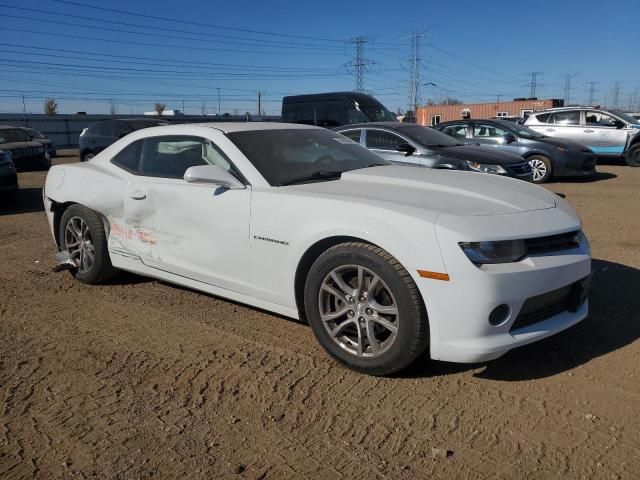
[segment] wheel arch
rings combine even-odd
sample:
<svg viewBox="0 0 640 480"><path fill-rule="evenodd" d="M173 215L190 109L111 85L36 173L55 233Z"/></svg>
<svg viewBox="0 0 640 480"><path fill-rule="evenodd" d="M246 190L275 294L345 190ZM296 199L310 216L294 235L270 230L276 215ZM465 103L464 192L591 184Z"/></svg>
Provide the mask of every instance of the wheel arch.
<svg viewBox="0 0 640 480"><path fill-rule="evenodd" d="M321 255L327 250L335 246L343 243L356 242L362 243L387 250L373 242L356 236L344 235L337 235L326 237L317 241L307 248L301 257L296 268L294 278L294 291L296 306L301 321L306 321L306 314L304 306L304 290L308 271L315 261ZM425 300L421 291L418 289L421 301L425 312L427 312L427 327L430 332L431 326L428 317L428 313Z"/></svg>
<svg viewBox="0 0 640 480"><path fill-rule="evenodd" d="M81 205L90 208L80 203L71 201L63 202L56 202L55 200L51 200L51 210L53 214L53 229L54 239L57 247L60 248L61 245L60 240L60 226L63 215L68 208L74 205ZM98 215L102 221L105 232L108 239L110 230L110 225L107 217L98 211L94 210Z"/></svg>

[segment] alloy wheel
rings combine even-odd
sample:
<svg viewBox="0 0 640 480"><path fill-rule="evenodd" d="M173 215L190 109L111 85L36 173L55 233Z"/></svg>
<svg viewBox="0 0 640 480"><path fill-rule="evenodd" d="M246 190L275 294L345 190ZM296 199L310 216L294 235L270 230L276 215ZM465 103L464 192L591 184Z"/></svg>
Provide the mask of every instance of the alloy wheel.
<svg viewBox="0 0 640 480"><path fill-rule="evenodd" d="M542 160L538 159L533 159L528 163L531 165L533 172L533 180L538 181L545 177L547 173L547 166Z"/></svg>
<svg viewBox="0 0 640 480"><path fill-rule="evenodd" d="M70 259L78 269L79 272L84 273L88 271L94 263L95 253L95 249L89 227L83 219L77 215L69 219L65 228L65 246L70 255Z"/></svg>
<svg viewBox="0 0 640 480"><path fill-rule="evenodd" d="M387 351L396 340L400 320L398 307L395 299L386 283L374 272L362 266L356 265L348 265L335 268L325 277L321 285L318 302L322 322L333 341L350 353L359 357L378 357Z"/></svg>

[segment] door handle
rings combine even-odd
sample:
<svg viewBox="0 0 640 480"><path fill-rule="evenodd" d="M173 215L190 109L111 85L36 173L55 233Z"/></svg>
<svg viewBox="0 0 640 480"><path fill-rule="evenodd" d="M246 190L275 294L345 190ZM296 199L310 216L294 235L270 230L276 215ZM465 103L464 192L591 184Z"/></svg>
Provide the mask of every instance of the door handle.
<svg viewBox="0 0 640 480"><path fill-rule="evenodd" d="M552 128L547 128L546 131L550 132L554 132L556 130Z"/></svg>
<svg viewBox="0 0 640 480"><path fill-rule="evenodd" d="M583 132L588 133L592 133L595 131L591 129L586 129L584 130L583 131Z"/></svg>
<svg viewBox="0 0 640 480"><path fill-rule="evenodd" d="M130 193L130 198L136 200L141 200L146 199L146 194L143 192L139 190L137 190Z"/></svg>

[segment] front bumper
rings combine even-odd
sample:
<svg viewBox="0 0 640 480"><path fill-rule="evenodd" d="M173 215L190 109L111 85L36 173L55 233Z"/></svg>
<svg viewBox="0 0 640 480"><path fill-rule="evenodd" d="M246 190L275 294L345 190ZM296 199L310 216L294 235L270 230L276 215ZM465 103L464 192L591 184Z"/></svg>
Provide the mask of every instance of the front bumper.
<svg viewBox="0 0 640 480"><path fill-rule="evenodd" d="M579 151L570 151L565 154L566 160L563 168L556 171L554 176L590 176L596 174L596 167L597 157L593 152Z"/></svg>
<svg viewBox="0 0 640 480"><path fill-rule="evenodd" d="M457 245L459 241L469 240L447 227L436 230L450 281L438 281L421 279L417 282L427 308L431 333L430 350L432 359L464 363L482 362L497 358L514 348L540 340L559 332L577 323L586 317L588 312L588 300L583 296L575 307L552 311L548 316L542 315L539 320L521 327L513 327L527 300L575 284L590 275L591 263L588 242L584 238L576 248L552 253L526 257L519 262L478 266L474 265ZM525 239L541 235L534 230L543 221L548 222L545 235L571 231L579 228L579 223L566 221L569 215L555 209L518 214L519 220L499 217L467 218L467 223L483 223L487 232L495 230L494 235L501 235L500 230L510 230L503 225L517 221L522 224L517 234ZM492 311L501 304L509 308L497 326L488 322Z"/></svg>

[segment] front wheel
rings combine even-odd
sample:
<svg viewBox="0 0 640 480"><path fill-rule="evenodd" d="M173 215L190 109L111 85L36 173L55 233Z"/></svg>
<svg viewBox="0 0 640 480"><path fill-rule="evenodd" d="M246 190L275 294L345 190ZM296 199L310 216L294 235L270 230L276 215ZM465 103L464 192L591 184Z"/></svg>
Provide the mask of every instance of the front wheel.
<svg viewBox="0 0 640 480"><path fill-rule="evenodd" d="M627 153L625 158L626 162L629 166L636 167L640 167L640 143L636 143L635 145L631 146Z"/></svg>
<svg viewBox="0 0 640 480"><path fill-rule="evenodd" d="M395 258L382 249L365 243L354 242L337 245L327 250L312 265L306 281L304 299L307 318L314 333L320 344L330 355L349 368L372 375L388 375L404 368L417 358L428 346L428 325L426 312L416 285L410 275Z"/></svg>
<svg viewBox="0 0 640 480"><path fill-rule="evenodd" d="M107 246L107 240L101 217L94 211L81 205L71 205L64 213L60 223L59 235L61 248L69 253L71 260L75 266L71 271L75 278L84 283L93 284L102 283L112 278L118 272L111 264Z"/></svg>
<svg viewBox="0 0 640 480"><path fill-rule="evenodd" d="M551 161L547 157L540 155L535 155L528 158L527 160L530 165L532 169L534 183L546 183L551 179L553 174Z"/></svg>

